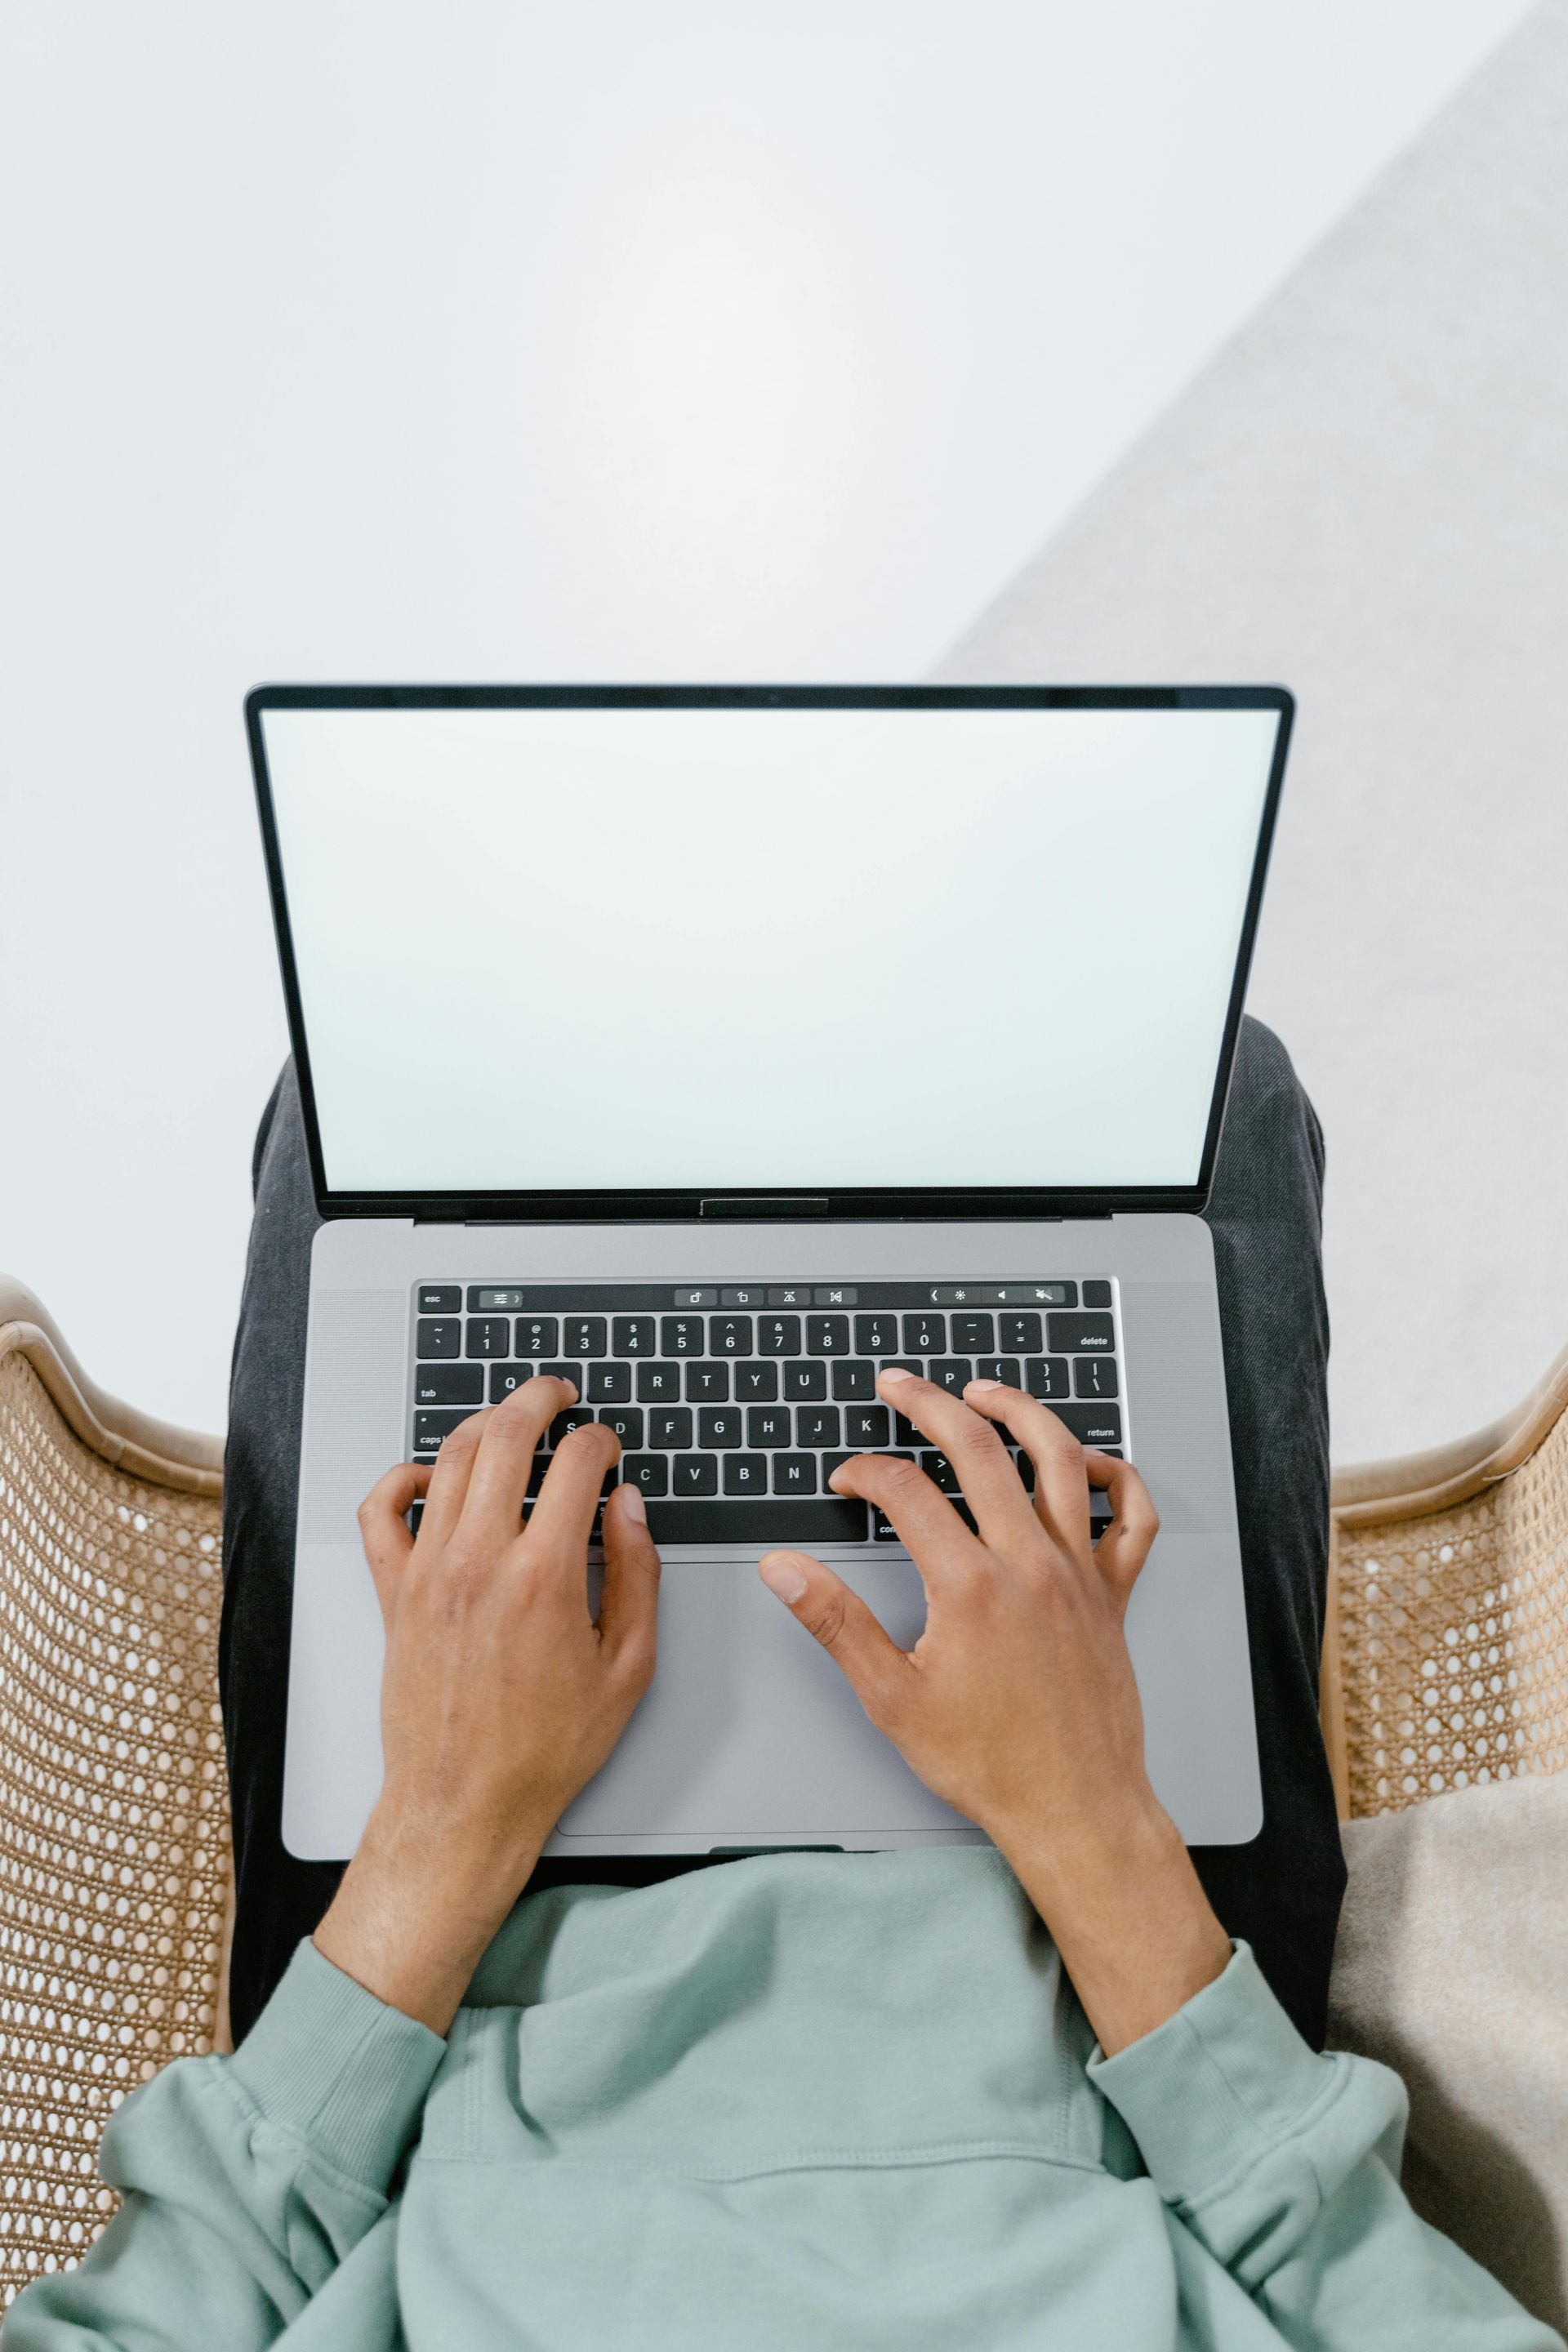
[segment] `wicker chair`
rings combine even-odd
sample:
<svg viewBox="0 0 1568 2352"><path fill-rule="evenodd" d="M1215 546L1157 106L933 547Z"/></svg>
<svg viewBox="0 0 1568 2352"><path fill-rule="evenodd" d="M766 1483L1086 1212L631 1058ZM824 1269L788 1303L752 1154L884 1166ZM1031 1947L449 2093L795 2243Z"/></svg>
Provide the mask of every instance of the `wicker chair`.
<svg viewBox="0 0 1568 2352"><path fill-rule="evenodd" d="M102 2226L114 2201L95 2178L95 2154L104 2122L126 2092L173 2057L227 2047L225 1975L232 1911L231 1847L216 1675L220 1595L221 1442L165 1426L106 1396L82 1373L42 1306L18 1285L0 1279L0 2016L5 2071L0 2097L0 2302L37 2273L72 2263ZM1515 1415L1457 1446L1337 1475L1322 1715L1343 1818L1399 1811L1448 1787L1563 1769L1568 1753L1568 1351Z"/></svg>

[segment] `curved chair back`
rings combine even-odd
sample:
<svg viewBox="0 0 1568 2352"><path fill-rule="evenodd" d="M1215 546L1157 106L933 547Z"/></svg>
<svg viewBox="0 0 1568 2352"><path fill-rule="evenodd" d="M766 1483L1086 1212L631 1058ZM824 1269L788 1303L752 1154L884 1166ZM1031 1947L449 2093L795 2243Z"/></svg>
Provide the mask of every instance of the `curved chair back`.
<svg viewBox="0 0 1568 2352"><path fill-rule="evenodd" d="M84 2252L115 2203L95 2171L103 2125L124 2095L174 2056L226 2046L225 1962L231 1874L227 1796L216 1675L220 1603L221 1441L171 1429L104 1395L81 1371L41 1305L18 1285L0 1278L0 2302L8 2305L22 2284Z"/></svg>

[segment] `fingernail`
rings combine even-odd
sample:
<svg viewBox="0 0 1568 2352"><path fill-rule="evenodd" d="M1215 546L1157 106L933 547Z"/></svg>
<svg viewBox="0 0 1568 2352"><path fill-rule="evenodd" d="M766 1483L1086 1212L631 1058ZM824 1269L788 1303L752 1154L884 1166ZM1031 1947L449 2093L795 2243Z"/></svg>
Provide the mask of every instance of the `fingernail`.
<svg viewBox="0 0 1568 2352"><path fill-rule="evenodd" d="M909 1381L916 1377L906 1369L896 1366L888 1366L883 1369L880 1377L883 1382L900 1382Z"/></svg>
<svg viewBox="0 0 1568 2352"><path fill-rule="evenodd" d="M1001 1389L1004 1385L1000 1381L990 1378L976 1378L966 1384L966 1390L977 1391L992 1391Z"/></svg>
<svg viewBox="0 0 1568 2352"><path fill-rule="evenodd" d="M623 1498L621 1507L624 1516L638 1524L646 1524L647 1517L646 1507L642 1493L635 1484L623 1482L620 1488Z"/></svg>
<svg viewBox="0 0 1568 2352"><path fill-rule="evenodd" d="M787 1605L795 1604L807 1590L807 1580L795 1561L787 1555L775 1555L764 1559L760 1564L760 1573L763 1581Z"/></svg>

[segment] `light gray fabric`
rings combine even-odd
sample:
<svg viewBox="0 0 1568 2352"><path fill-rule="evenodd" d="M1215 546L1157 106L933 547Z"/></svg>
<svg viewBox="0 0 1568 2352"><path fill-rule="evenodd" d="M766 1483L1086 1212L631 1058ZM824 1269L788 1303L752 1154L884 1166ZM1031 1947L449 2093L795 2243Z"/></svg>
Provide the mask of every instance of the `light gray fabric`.
<svg viewBox="0 0 1568 2352"><path fill-rule="evenodd" d="M1417 2211L1483 2264L1532 2312L1563 2330L1568 2324L1568 1774L1468 1789L1428 1800L1404 1812L1344 1825L1349 1875L1331 1989L1330 2046L1378 2059L1404 2077L1412 2105L1402 2182Z"/></svg>

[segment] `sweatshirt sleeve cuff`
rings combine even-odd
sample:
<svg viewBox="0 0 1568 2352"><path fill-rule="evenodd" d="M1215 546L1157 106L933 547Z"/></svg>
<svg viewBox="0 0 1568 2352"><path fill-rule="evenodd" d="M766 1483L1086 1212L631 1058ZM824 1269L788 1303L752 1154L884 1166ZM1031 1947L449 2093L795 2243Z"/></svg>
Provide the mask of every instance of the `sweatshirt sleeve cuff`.
<svg viewBox="0 0 1568 2352"><path fill-rule="evenodd" d="M1192 2203L1304 2124L1312 2109L1331 2095L1340 2079L1332 2062L1313 2054L1268 1987L1247 1944L1237 1940L1225 1971L1152 2032L1109 2058L1096 2046L1088 2073L1130 2128L1152 2179L1167 2202Z"/></svg>
<svg viewBox="0 0 1568 2352"><path fill-rule="evenodd" d="M383 2192L416 2129L423 2105L447 2044L428 2028L384 2003L331 1964L308 1937L300 1944L276 1990L228 2066L268 2120L297 2133L316 2154L350 2177Z"/></svg>

